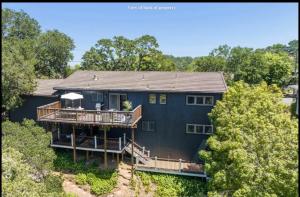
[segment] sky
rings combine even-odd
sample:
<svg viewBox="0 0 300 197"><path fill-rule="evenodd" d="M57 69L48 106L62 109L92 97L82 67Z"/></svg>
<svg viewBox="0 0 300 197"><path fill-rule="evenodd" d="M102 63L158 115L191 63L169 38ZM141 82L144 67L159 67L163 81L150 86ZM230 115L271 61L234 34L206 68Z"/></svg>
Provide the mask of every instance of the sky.
<svg viewBox="0 0 300 197"><path fill-rule="evenodd" d="M226 44L230 46L238 46L256 48L262 48L277 43L285 44L294 39L298 39L298 3L2 3L2 8L10 8L18 11L23 10L39 22L43 31L57 29L71 37L77 47L73 50L74 58L70 65L80 63L82 55L94 45L100 39L107 38L111 39L115 36L122 36L132 39L139 37L146 34L154 36L160 45L159 49L165 54L177 56L190 56L194 57L208 55L211 50L221 45Z"/></svg>

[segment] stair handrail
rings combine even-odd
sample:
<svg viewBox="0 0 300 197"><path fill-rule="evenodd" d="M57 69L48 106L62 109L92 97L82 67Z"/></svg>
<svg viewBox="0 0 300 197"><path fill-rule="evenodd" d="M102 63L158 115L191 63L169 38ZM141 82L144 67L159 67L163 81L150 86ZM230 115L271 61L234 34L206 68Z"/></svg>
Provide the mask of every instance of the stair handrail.
<svg viewBox="0 0 300 197"><path fill-rule="evenodd" d="M142 147L138 144L135 142L134 143L133 142L134 146L138 147L140 150L144 150L143 149L143 147ZM126 139L131 142L132 144L132 141L132 140L128 138ZM148 150L146 149L144 149L145 152L148 152ZM148 157L147 155L146 157ZM141 151L141 152L142 152L143 151ZM145 153L145 155L146 155L146 154Z"/></svg>
<svg viewBox="0 0 300 197"><path fill-rule="evenodd" d="M134 151L134 155L135 154L144 159L147 160L149 157L146 156L141 154L138 152ZM127 143L126 147L129 147L127 146L131 143ZM129 152L131 152L130 150Z"/></svg>

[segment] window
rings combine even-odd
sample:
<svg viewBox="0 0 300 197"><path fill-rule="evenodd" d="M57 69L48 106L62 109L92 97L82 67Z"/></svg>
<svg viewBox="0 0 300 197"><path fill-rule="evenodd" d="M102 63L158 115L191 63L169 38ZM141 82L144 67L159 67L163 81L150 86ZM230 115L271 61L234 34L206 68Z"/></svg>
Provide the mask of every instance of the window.
<svg viewBox="0 0 300 197"><path fill-rule="evenodd" d="M92 94L92 101L95 102L103 102L103 94L101 93L94 92L90 94Z"/></svg>
<svg viewBox="0 0 300 197"><path fill-rule="evenodd" d="M208 125L192 124L186 124L186 133L199 134L212 134L213 132L212 125Z"/></svg>
<svg viewBox="0 0 300 197"><path fill-rule="evenodd" d="M203 97L196 97L196 104L200 105L203 104Z"/></svg>
<svg viewBox="0 0 300 197"><path fill-rule="evenodd" d="M193 96L187 96L187 104L194 104L195 102L195 97Z"/></svg>
<svg viewBox="0 0 300 197"><path fill-rule="evenodd" d="M143 121L142 124L142 130L145 131L154 131L155 129L155 122L153 121Z"/></svg>
<svg viewBox="0 0 300 197"><path fill-rule="evenodd" d="M149 103L152 104L156 104L156 94L149 94Z"/></svg>
<svg viewBox="0 0 300 197"><path fill-rule="evenodd" d="M210 134L213 133L213 129L212 125L205 125L205 129L204 133L206 134Z"/></svg>
<svg viewBox="0 0 300 197"><path fill-rule="evenodd" d="M190 133L194 133L194 125L188 124L187 125L187 131L185 132Z"/></svg>
<svg viewBox="0 0 300 197"><path fill-rule="evenodd" d="M166 102L166 94L160 94L160 104L166 104L167 100Z"/></svg>
<svg viewBox="0 0 300 197"><path fill-rule="evenodd" d="M205 97L205 104L208 105L212 105L213 103L213 97Z"/></svg>
<svg viewBox="0 0 300 197"><path fill-rule="evenodd" d="M186 104L189 105L205 105L209 106L213 105L213 97L211 96L202 96L190 95L186 97Z"/></svg>
<svg viewBox="0 0 300 197"><path fill-rule="evenodd" d="M200 134L203 133L203 125L195 125L196 131L195 132Z"/></svg>

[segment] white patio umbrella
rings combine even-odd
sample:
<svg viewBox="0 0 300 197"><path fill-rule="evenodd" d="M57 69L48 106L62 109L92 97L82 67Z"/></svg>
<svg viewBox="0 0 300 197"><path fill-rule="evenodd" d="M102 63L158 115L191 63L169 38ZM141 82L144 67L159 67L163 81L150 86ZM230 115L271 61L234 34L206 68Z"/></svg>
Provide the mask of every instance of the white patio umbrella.
<svg viewBox="0 0 300 197"><path fill-rule="evenodd" d="M61 96L61 100L62 99L72 100L72 108L73 106L73 100L77 100L80 99L80 108L81 106L81 99L83 99L83 95L76 93L70 92L72 93L68 93Z"/></svg>

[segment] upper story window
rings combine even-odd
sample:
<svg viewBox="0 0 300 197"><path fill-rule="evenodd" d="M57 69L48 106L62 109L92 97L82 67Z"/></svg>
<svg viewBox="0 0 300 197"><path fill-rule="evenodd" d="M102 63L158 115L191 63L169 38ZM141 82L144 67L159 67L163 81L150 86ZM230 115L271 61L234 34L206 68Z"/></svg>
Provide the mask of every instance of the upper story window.
<svg viewBox="0 0 300 197"><path fill-rule="evenodd" d="M142 124L142 130L145 131L154 131L155 129L155 122L153 121L143 121Z"/></svg>
<svg viewBox="0 0 300 197"><path fill-rule="evenodd" d="M92 101L95 102L103 102L103 93L95 92L91 93L92 95Z"/></svg>
<svg viewBox="0 0 300 197"><path fill-rule="evenodd" d="M159 101L160 99L160 104L166 104L167 100L166 94L160 94L160 98Z"/></svg>
<svg viewBox="0 0 300 197"><path fill-rule="evenodd" d="M186 124L186 133L197 134L212 134L213 132L213 127L212 125L208 125L194 124Z"/></svg>
<svg viewBox="0 0 300 197"><path fill-rule="evenodd" d="M149 94L149 103L152 104L156 104L156 94Z"/></svg>
<svg viewBox="0 0 300 197"><path fill-rule="evenodd" d="M193 95L190 95L186 96L186 104L189 105L203 105L212 106L213 104L213 96L199 96Z"/></svg>

